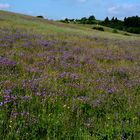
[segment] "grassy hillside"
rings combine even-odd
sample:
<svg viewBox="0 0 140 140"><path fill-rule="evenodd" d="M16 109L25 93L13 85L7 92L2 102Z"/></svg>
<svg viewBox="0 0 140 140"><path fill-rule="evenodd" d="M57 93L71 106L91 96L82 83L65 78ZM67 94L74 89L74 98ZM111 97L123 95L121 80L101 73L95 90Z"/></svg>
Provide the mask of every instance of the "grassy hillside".
<svg viewBox="0 0 140 140"><path fill-rule="evenodd" d="M119 33L117 34L107 31L103 32L94 30L87 26L61 23L18 14L0 11L0 139L9 140L13 139L28 140L44 140L48 139L53 140L99 140L138 140L140 137L140 114L139 110L140 104L140 37L135 35L127 36Z"/></svg>

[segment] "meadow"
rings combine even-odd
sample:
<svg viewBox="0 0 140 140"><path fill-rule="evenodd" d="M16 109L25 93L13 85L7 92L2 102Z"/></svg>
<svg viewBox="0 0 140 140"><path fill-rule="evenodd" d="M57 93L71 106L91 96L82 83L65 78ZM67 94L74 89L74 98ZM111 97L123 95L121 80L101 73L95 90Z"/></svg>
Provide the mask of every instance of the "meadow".
<svg viewBox="0 0 140 140"><path fill-rule="evenodd" d="M98 31L86 26L62 23L55 21L50 21L29 16L0 11L0 140L140 140L140 36L132 34L128 36L121 33L114 33L107 31Z"/></svg>

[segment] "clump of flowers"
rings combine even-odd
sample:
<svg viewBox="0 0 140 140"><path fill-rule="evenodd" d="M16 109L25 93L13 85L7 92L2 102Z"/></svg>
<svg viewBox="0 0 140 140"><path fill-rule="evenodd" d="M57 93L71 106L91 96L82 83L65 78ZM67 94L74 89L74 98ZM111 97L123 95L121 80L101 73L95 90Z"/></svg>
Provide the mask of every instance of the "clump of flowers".
<svg viewBox="0 0 140 140"><path fill-rule="evenodd" d="M4 57L1 57L0 55L0 66L7 66L12 67L16 66L16 62Z"/></svg>

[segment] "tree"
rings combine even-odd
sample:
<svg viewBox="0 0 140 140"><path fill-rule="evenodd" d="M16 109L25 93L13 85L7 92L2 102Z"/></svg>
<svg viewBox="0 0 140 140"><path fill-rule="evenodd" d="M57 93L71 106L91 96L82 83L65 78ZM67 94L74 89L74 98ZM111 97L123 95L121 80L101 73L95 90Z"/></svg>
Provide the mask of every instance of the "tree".
<svg viewBox="0 0 140 140"><path fill-rule="evenodd" d="M94 24L96 19L95 20L95 16L93 15L89 17L87 21L87 24Z"/></svg>
<svg viewBox="0 0 140 140"><path fill-rule="evenodd" d="M74 22L76 20L74 19L69 19L70 22Z"/></svg>
<svg viewBox="0 0 140 140"><path fill-rule="evenodd" d="M86 17L82 17L84 18L81 18L80 23L85 24L86 24L88 19Z"/></svg>
<svg viewBox="0 0 140 140"><path fill-rule="evenodd" d="M109 18L107 16L104 21L106 22L104 23L108 23L109 22Z"/></svg>
<svg viewBox="0 0 140 140"><path fill-rule="evenodd" d="M69 19L67 18L66 17L64 21L66 22L64 23L69 23Z"/></svg>
<svg viewBox="0 0 140 140"><path fill-rule="evenodd" d="M127 18L125 16L124 21L125 22Z"/></svg>
<svg viewBox="0 0 140 140"><path fill-rule="evenodd" d="M40 15L36 17L38 18L42 18L43 20L44 17Z"/></svg>
<svg viewBox="0 0 140 140"><path fill-rule="evenodd" d="M96 20L94 15L92 15L87 19L90 21Z"/></svg>
<svg viewBox="0 0 140 140"><path fill-rule="evenodd" d="M118 23L116 22L118 22L117 16L114 20L114 22Z"/></svg>
<svg viewBox="0 0 140 140"><path fill-rule="evenodd" d="M115 20L115 18L113 16L111 20L113 23Z"/></svg>

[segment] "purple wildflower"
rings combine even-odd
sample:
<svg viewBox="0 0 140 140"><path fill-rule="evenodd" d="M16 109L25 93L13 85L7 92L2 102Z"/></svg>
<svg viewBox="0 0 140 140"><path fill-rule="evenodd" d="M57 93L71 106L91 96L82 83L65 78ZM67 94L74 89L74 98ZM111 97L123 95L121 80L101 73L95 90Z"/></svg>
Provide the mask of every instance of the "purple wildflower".
<svg viewBox="0 0 140 140"><path fill-rule="evenodd" d="M73 80L79 79L79 76L77 74L68 72L64 72L60 74L59 77L60 78L66 78L75 79Z"/></svg>
<svg viewBox="0 0 140 140"><path fill-rule="evenodd" d="M0 58L0 66L16 66L16 62L8 59L9 58L1 57Z"/></svg>

